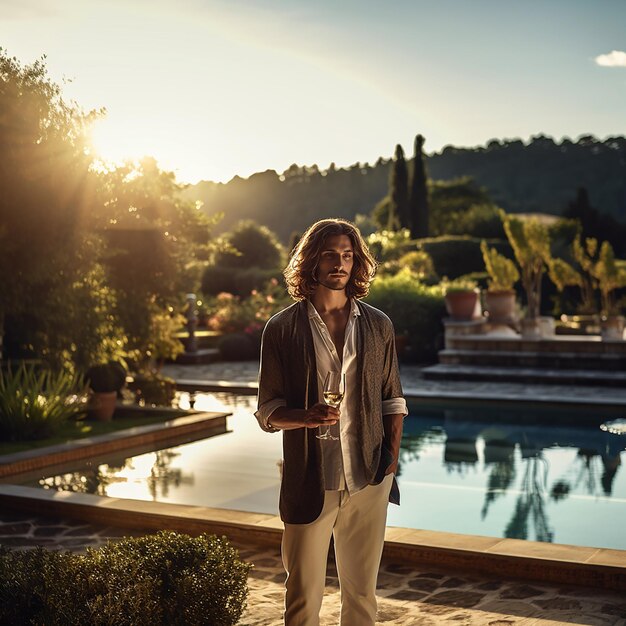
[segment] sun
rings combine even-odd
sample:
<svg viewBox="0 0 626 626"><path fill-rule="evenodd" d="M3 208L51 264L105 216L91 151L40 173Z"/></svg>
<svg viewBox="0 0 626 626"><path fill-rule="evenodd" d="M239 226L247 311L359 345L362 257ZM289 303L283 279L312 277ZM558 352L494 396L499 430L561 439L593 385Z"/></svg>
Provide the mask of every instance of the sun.
<svg viewBox="0 0 626 626"><path fill-rule="evenodd" d="M90 142L95 156L105 162L118 164L126 160L135 160L150 153L148 142L138 127L120 120L115 121L107 117L95 121L90 130Z"/></svg>

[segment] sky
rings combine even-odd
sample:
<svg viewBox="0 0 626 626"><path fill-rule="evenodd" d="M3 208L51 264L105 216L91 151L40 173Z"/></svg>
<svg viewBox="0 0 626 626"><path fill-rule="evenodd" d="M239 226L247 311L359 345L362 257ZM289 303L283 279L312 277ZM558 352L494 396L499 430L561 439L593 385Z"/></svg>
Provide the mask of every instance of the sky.
<svg viewBox="0 0 626 626"><path fill-rule="evenodd" d="M325 168L332 162L339 167L391 157L398 142L410 154L415 134L425 135L427 154L447 146L484 146L491 138L527 140L540 132L559 140L592 133L600 138L626 134L626 2L622 0L401 0L177 0L0 0L0 47L27 65L45 54L51 78L67 82L63 93L86 110L105 107L107 116L93 126L94 147L103 158L113 161L150 155L182 182L221 181L273 168L280 173L294 163Z"/></svg>

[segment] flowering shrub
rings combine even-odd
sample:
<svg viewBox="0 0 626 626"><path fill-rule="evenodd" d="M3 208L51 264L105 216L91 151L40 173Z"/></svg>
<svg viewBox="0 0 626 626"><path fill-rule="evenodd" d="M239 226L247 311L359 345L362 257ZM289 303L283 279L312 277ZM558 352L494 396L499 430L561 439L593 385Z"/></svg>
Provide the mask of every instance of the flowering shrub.
<svg viewBox="0 0 626 626"><path fill-rule="evenodd" d="M225 292L219 294L207 302L207 308L213 311L208 320L208 327L212 330L226 334L233 333L243 333L253 336L259 336L269 318L276 313L290 304L291 300L283 286L275 279L271 279L263 291L253 290L248 297L244 298Z"/></svg>

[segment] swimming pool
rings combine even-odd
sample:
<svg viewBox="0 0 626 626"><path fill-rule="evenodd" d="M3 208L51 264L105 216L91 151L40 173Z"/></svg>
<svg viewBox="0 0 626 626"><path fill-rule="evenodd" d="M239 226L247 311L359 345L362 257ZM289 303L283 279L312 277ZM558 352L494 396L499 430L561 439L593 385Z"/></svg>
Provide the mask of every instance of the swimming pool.
<svg viewBox="0 0 626 626"><path fill-rule="evenodd" d="M607 415L498 409L442 407L416 410L406 420L399 474L402 505L389 507L388 525L403 527L621 549L626 549L626 480L622 466L626 437L602 431L599 427ZM137 456L97 459L57 475L44 477L36 483L46 488L162 502L188 504L276 514L279 485L278 462L281 456L281 436L260 431L253 416L255 398L222 394L206 394L196 399L196 408L203 410L232 411L227 434Z"/></svg>

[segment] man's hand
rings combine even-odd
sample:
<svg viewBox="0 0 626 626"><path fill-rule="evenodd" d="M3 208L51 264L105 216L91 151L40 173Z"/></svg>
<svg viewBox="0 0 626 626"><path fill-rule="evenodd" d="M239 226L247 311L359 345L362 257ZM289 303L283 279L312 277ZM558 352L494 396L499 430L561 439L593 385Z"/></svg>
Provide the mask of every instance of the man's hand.
<svg viewBox="0 0 626 626"><path fill-rule="evenodd" d="M316 428L320 426L331 426L337 423L340 416L340 412L339 408L333 407L324 403L317 403L305 411L303 418L303 426L307 428Z"/></svg>

